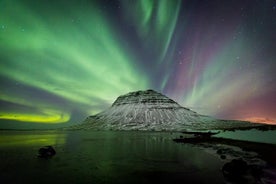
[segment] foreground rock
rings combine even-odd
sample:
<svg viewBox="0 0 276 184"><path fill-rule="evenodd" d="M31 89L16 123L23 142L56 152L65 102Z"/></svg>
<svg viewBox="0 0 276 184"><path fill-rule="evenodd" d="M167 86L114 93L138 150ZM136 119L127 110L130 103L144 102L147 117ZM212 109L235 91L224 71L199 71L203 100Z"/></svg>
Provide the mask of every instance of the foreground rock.
<svg viewBox="0 0 276 184"><path fill-rule="evenodd" d="M38 150L38 157L42 158L46 158L47 159L53 157L56 153L55 149L51 146L45 146L41 148Z"/></svg>
<svg viewBox="0 0 276 184"><path fill-rule="evenodd" d="M257 183L259 182L262 175L263 175L263 171L261 167L257 165L249 165L242 159L233 159L232 161L225 164L222 169L223 174L226 180L232 183Z"/></svg>
<svg viewBox="0 0 276 184"><path fill-rule="evenodd" d="M207 116L201 115L187 108L181 106L171 99L153 90L147 90L145 91L138 91L129 93L118 97L111 107L101 113L88 117L82 124L68 128L69 129L83 129L106 130L135 130L158 131L180 131L199 130L222 129L232 129L233 127L240 128L240 127L249 128L260 126L257 124L253 124L248 122L220 120Z"/></svg>

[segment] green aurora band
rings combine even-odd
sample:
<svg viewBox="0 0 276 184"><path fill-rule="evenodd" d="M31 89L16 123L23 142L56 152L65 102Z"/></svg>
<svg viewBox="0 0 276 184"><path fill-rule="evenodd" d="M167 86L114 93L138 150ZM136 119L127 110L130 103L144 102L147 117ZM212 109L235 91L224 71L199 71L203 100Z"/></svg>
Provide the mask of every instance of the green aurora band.
<svg viewBox="0 0 276 184"><path fill-rule="evenodd" d="M134 58L120 45L120 41L116 39L116 36L105 17L96 8L91 11L91 7L84 12L77 12L74 6L63 7L66 12L61 12L57 7L55 13L60 14L57 18L53 17L47 19L37 12L33 11L22 4L12 1L2 1L1 6L1 14L6 16L1 16L1 23L7 28L2 30L0 35L1 43L0 42L1 56L6 55L0 62L0 71L2 75L19 83L43 90L47 92L86 107L92 106L88 109L83 109L87 114L91 114L102 109L93 108L99 100L111 103L118 95L137 89L143 89L147 86L147 82L139 70L132 65ZM44 100L33 102L21 96L11 95L7 89L7 92L1 91L0 98L1 100L29 107L32 107L39 110L40 114L22 114L19 112L1 112L0 119L13 119L21 121L57 123L69 121L70 115L70 110L65 112L58 107L46 105ZM72 24L72 19L62 16L62 14L68 14L75 18L80 22L78 28ZM80 23L85 21L85 25ZM97 99L95 103L92 99Z"/></svg>

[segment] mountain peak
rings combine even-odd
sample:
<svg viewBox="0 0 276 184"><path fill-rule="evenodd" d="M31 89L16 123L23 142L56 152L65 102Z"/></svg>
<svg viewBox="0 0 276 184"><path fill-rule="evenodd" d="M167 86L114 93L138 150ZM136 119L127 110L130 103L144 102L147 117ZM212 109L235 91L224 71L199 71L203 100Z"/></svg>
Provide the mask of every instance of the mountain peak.
<svg viewBox="0 0 276 184"><path fill-rule="evenodd" d="M145 105L152 108L153 107L159 108L166 107L181 107L181 106L171 99L162 94L150 89L149 90L141 91L142 90L139 91L131 92L124 95L119 96L112 105L112 107L115 106L125 105L128 104Z"/></svg>
<svg viewBox="0 0 276 184"><path fill-rule="evenodd" d="M140 90L132 92L130 92L126 94L120 96L116 99L121 98L122 98L131 97L129 96L140 98L138 97L145 96L158 96L162 95L162 94L155 91L156 90L149 89L147 90Z"/></svg>

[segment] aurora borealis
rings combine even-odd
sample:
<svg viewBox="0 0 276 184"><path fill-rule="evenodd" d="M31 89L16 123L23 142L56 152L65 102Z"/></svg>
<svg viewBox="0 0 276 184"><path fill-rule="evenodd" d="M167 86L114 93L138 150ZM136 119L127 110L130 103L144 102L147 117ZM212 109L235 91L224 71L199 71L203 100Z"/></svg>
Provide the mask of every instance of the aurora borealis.
<svg viewBox="0 0 276 184"><path fill-rule="evenodd" d="M61 125L79 123L86 117L109 107L118 96L135 90L153 89L159 91L175 100L180 104L190 108L199 113L226 119L252 119L257 118L276 123L276 87L275 83L276 75L276 33L276 2L272 0L235 0L231 1L211 0L189 0L185 1L169 0L123 0L119 1L97 0L62 0L56 1L36 0L1 0L0 5L0 78L1 82L0 99L0 128L16 128L43 127L55 124Z"/></svg>

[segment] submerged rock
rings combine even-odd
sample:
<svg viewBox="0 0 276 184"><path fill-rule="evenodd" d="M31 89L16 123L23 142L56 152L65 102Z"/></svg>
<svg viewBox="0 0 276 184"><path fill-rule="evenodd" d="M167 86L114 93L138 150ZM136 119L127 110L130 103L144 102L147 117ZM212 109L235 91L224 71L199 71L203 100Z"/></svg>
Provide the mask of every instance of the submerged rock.
<svg viewBox="0 0 276 184"><path fill-rule="evenodd" d="M50 158L56 154L56 153L55 149L51 146L43 146L45 147L41 147L38 151L38 157L43 158Z"/></svg>

